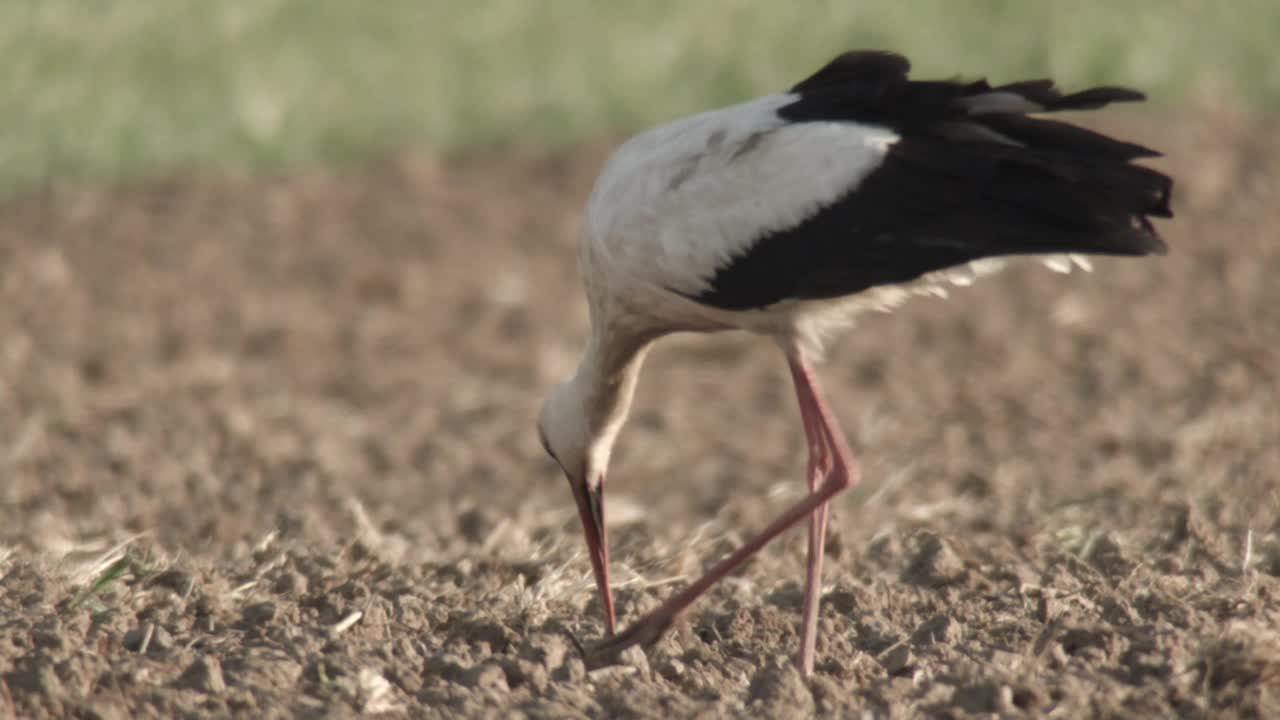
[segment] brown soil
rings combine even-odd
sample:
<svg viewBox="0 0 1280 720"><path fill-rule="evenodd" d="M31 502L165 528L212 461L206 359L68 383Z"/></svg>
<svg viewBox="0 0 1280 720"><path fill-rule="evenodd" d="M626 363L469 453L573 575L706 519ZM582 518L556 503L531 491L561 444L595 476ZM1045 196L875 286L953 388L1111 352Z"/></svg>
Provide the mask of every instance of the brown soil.
<svg viewBox="0 0 1280 720"><path fill-rule="evenodd" d="M835 503L816 678L804 683L786 662L795 648L804 539L794 532L717 589L660 643L617 667L586 673L574 644L600 637L599 609L567 488L532 432L540 395L573 364L586 322L572 252L579 209L605 146L554 157L512 151L441 162L413 156L343 173L312 172L271 180L181 179L113 190L51 189L0 208L0 717L259 716L773 716L1280 716L1280 175L1276 126L1203 113L1173 122L1119 121L1172 155L1164 165L1181 181L1167 259L1099 261L1093 275L1057 276L1036 265L1019 266L945 301L921 298L895 314L869 316L832 348L821 375L862 462L864 483ZM726 335L667 339L652 355L610 479L608 499L622 620L635 619L800 495L804 460L798 420L779 354L757 338Z"/></svg>

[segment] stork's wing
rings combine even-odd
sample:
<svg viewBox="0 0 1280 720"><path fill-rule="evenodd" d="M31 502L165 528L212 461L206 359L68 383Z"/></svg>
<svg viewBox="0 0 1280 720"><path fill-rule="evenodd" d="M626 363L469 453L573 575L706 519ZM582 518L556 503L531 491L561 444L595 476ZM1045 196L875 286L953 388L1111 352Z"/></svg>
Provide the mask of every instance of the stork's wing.
<svg viewBox="0 0 1280 720"><path fill-rule="evenodd" d="M1163 252L1165 247L1148 218L1170 216L1171 178L1132 161L1158 153L1070 124L1027 115L1033 113L1097 108L1113 101L1141 99L1141 94L1122 88L1097 88L1062 96L1047 79L993 87L984 82L908 82L906 59L886 53L850 53L839 58L794 88L790 101L775 108L781 124L736 147L732 162L702 164L669 193L682 197L690 221L671 220L665 225L687 243L715 243L711 272L690 295L704 304L726 309L757 308L788 299L822 299L851 294L875 286L909 281L929 272L991 256L1050 253L1140 255Z"/></svg>

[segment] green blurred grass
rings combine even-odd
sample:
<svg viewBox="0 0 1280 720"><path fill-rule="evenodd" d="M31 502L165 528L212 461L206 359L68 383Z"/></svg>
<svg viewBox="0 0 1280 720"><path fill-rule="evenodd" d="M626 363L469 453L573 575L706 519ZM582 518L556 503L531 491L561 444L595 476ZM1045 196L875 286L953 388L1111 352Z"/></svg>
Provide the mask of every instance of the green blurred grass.
<svg viewBox="0 0 1280 720"><path fill-rule="evenodd" d="M446 149L493 142L562 143L601 132L624 130L786 86L849 46L896 48L912 56L919 75L989 75L994 81L1051 73L1070 86L1094 82L1132 84L1169 106L1209 87L1220 97L1265 110L1280 106L1280 60L1272 47L1280 13L1277 0L1083 0L1079 3L1015 0L762 3L741 1L449 0L9 0L0 6L0 191L6 194L53 180L109 180L184 169L269 169L301 162L344 162L407 144Z"/></svg>

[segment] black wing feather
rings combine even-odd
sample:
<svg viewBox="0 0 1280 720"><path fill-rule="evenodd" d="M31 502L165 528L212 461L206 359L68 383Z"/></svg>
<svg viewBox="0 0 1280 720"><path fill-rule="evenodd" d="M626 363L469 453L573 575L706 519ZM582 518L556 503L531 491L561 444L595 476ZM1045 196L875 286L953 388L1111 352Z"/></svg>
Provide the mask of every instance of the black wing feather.
<svg viewBox="0 0 1280 720"><path fill-rule="evenodd" d="M832 204L793 227L768 233L715 274L698 301L725 309L755 309L788 299L822 299L852 294L876 286L910 281L924 274L992 256L1070 252L1115 255L1163 254L1165 246L1148 218L1170 216L1171 178L1130 161L1158 155L1155 151L1064 122L1001 109L1000 102L968 106L970 100L993 92L1018 96L1038 112L1093 109L1114 102L1142 100L1143 94L1126 88L1098 87L1063 96L1050 80L1031 80L993 87L985 81L909 81L907 58L888 52L858 51L843 54L793 88L799 98L778 112L788 122L856 122L891 127L900 137L876 170Z"/></svg>

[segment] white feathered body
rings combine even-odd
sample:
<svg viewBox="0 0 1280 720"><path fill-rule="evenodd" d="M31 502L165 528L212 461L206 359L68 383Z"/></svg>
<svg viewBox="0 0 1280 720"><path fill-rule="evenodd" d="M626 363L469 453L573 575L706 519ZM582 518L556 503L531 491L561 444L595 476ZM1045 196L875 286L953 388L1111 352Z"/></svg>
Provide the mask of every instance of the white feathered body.
<svg viewBox="0 0 1280 720"><path fill-rule="evenodd" d="M581 227L579 266L591 313L591 330L577 370L549 393L538 420L545 446L573 478L598 486L629 407L645 352L658 337L671 332L740 329L772 337L793 358L817 354L825 334L862 311L891 309L917 294L943 295L1001 267L1008 256L1040 256L1054 271L1087 266L1086 254L1144 256L1166 250L1149 218L1170 218L1171 178L1134 162L1159 153L1042 115L1141 100L1143 94L1121 87L1096 87L1064 95L1047 79L1009 83L910 80L907 58L880 51L850 51L789 90L671 122L634 136L612 154L590 194Z"/></svg>
<svg viewBox="0 0 1280 720"><path fill-rule="evenodd" d="M923 276L909 283L876 287L838 300L787 300L754 310L724 310L691 299L706 289L712 276L766 234L801 223L852 190L878 166L899 136L887 127L846 122L788 123L776 111L797 99L794 93L779 93L664 124L630 138L612 154L598 178L587 203L581 231L579 265L595 322L621 326L623 332L663 332L739 329L799 343L816 353L828 331L847 325L859 311L893 309L914 295L946 295L948 286L964 286L1004 266L1005 258L988 258ZM1063 273L1074 264L1089 269L1084 255L1045 257L1046 265Z"/></svg>

